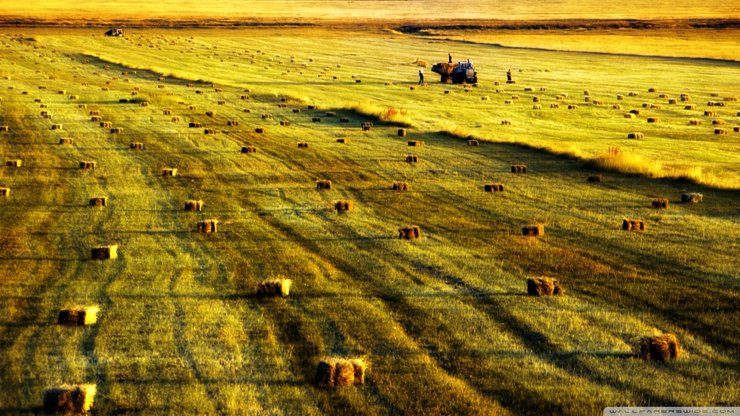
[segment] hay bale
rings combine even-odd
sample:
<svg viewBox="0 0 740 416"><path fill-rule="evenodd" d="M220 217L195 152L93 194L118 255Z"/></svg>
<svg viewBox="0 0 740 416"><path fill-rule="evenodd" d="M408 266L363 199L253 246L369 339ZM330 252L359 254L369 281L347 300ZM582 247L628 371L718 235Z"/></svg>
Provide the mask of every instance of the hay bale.
<svg viewBox="0 0 740 416"><path fill-rule="evenodd" d="M740 126L737 126L733 127L733 132L737 133L740 132Z"/></svg>
<svg viewBox="0 0 740 416"><path fill-rule="evenodd" d="M468 146L479 146L479 144L480 144L478 140L470 139L472 140L468 140L467 143Z"/></svg>
<svg viewBox="0 0 740 416"><path fill-rule="evenodd" d="M107 205L107 197L94 197L89 200L89 206L94 207L106 207Z"/></svg>
<svg viewBox="0 0 740 416"><path fill-rule="evenodd" d="M0 196L4 197L8 197L10 194L10 188L6 187L0 187Z"/></svg>
<svg viewBox="0 0 740 416"><path fill-rule="evenodd" d="M669 200L666 198L657 198L652 201L652 207L658 209L667 209L669 206Z"/></svg>
<svg viewBox="0 0 740 416"><path fill-rule="evenodd" d="M400 137L405 137L407 134L407 130L404 128L399 128L397 131L397 136Z"/></svg>
<svg viewBox="0 0 740 416"><path fill-rule="evenodd" d="M600 183L604 180L603 179L602 175L594 175L592 176L588 176L587 178L587 182L590 183Z"/></svg>
<svg viewBox="0 0 740 416"><path fill-rule="evenodd" d="M536 237L544 235L545 233L543 224L537 224L533 225L530 225L522 227L522 234L525 236L529 236Z"/></svg>
<svg viewBox="0 0 740 416"><path fill-rule="evenodd" d="M396 191L404 191L408 190L408 184L404 182L394 182L392 186L392 189Z"/></svg>
<svg viewBox="0 0 740 416"><path fill-rule="evenodd" d="M627 94L631 97L635 97L639 95L639 93L635 91L632 91Z"/></svg>
<svg viewBox="0 0 740 416"><path fill-rule="evenodd" d="M54 124L51 126L51 130L61 130L63 129L63 125L61 124Z"/></svg>
<svg viewBox="0 0 740 416"><path fill-rule="evenodd" d="M68 325L79 326L92 325L97 322L97 315L99 311L99 307L95 305L91 306L73 306L75 307L60 310L58 314L57 324L62 325Z"/></svg>
<svg viewBox="0 0 740 416"><path fill-rule="evenodd" d="M99 125L102 128L112 128L112 122L106 121L102 122L100 122Z"/></svg>
<svg viewBox="0 0 740 416"><path fill-rule="evenodd" d="M162 171L162 176L177 176L177 168L163 168Z"/></svg>
<svg viewBox="0 0 740 416"><path fill-rule="evenodd" d="M197 222L197 231L200 233L217 233L218 229L218 225L219 221L216 219L208 219L201 221Z"/></svg>
<svg viewBox="0 0 740 416"><path fill-rule="evenodd" d="M636 115L640 115L641 113L641 111L637 109L631 109L629 113Z"/></svg>
<svg viewBox="0 0 740 416"><path fill-rule="evenodd" d="M728 97L723 97L723 101L727 102L732 101L736 102L737 100L738 102L738 97L736 96L726 96Z"/></svg>
<svg viewBox="0 0 740 416"><path fill-rule="evenodd" d="M555 109L559 108L559 104L555 103L551 104L550 103L550 108L554 108Z"/></svg>
<svg viewBox="0 0 740 416"><path fill-rule="evenodd" d="M353 209L353 202L350 200L340 200L335 203L334 206L337 213L343 213Z"/></svg>
<svg viewBox="0 0 740 416"><path fill-rule="evenodd" d="M87 170L94 170L97 166L97 162L95 161L80 161L79 164L80 169Z"/></svg>
<svg viewBox="0 0 740 416"><path fill-rule="evenodd" d="M660 122L660 118L658 117L648 117L647 120L648 123L658 123Z"/></svg>
<svg viewBox="0 0 740 416"><path fill-rule="evenodd" d="M180 122L181 120L182 119L178 116L173 116L171 119L172 122Z"/></svg>
<svg viewBox="0 0 740 416"><path fill-rule="evenodd" d="M612 106L612 110L613 109L621 110L622 108L622 106L618 104L613 104Z"/></svg>
<svg viewBox="0 0 740 416"><path fill-rule="evenodd" d="M65 145L66 144L73 144L73 139L71 138L60 138L59 140L59 144Z"/></svg>
<svg viewBox="0 0 740 416"><path fill-rule="evenodd" d="M511 168L511 173L527 173L527 166L522 164L518 164L516 165L512 165Z"/></svg>
<svg viewBox="0 0 740 416"><path fill-rule="evenodd" d="M197 108L195 105L191 105L187 108L189 108L189 110L196 110Z"/></svg>
<svg viewBox="0 0 740 416"><path fill-rule="evenodd" d="M323 189L332 189L332 184L331 180L318 180L316 185L316 189L322 190Z"/></svg>
<svg viewBox="0 0 740 416"><path fill-rule="evenodd" d="M720 119L716 119L712 121L713 126L714 125L724 125L726 124L725 120Z"/></svg>
<svg viewBox="0 0 740 416"><path fill-rule="evenodd" d="M421 238L421 234L420 227L415 225L399 228L399 238L408 240Z"/></svg>
<svg viewBox="0 0 740 416"><path fill-rule="evenodd" d="M673 105L677 104L677 99L673 98L669 98L671 99L668 99L668 104Z"/></svg>
<svg viewBox="0 0 740 416"><path fill-rule="evenodd" d="M414 155L407 155L405 159L406 162L409 163L417 163L418 161L418 156Z"/></svg>
<svg viewBox="0 0 740 416"><path fill-rule="evenodd" d="M241 153L256 153L257 151L257 150L255 146L243 146L241 149Z"/></svg>
<svg viewBox="0 0 740 416"><path fill-rule="evenodd" d="M98 123L102 121L102 117L100 116L92 116L91 119L92 122L98 122Z"/></svg>
<svg viewBox="0 0 740 416"><path fill-rule="evenodd" d="M315 123L321 122L321 118L319 117L312 117L312 122L317 122Z"/></svg>
<svg viewBox="0 0 740 416"><path fill-rule="evenodd" d="M692 104L688 104L690 105L685 105L684 108L686 110L696 110L696 105Z"/></svg>
<svg viewBox="0 0 740 416"><path fill-rule="evenodd" d="M584 102L586 103L590 103L592 100L593 99L589 96L585 96L584 98Z"/></svg>
<svg viewBox="0 0 740 416"><path fill-rule="evenodd" d="M513 103L513 101L511 100L506 100L505 99L504 104L509 105Z"/></svg>
<svg viewBox="0 0 740 416"><path fill-rule="evenodd" d="M192 122L189 123L189 128L201 128L203 127L202 123Z"/></svg>
<svg viewBox="0 0 740 416"><path fill-rule="evenodd" d="M218 134L219 132L219 130L211 128L207 128L205 129L204 130L204 134L211 134L209 135Z"/></svg>
<svg viewBox="0 0 740 416"><path fill-rule="evenodd" d="M717 135L726 135L728 134L728 130L727 129L719 128L718 129L714 129L714 134Z"/></svg>
<svg viewBox="0 0 740 416"><path fill-rule="evenodd" d="M570 105L568 105L568 109L571 110L578 109L578 105L572 104Z"/></svg>
<svg viewBox="0 0 740 416"><path fill-rule="evenodd" d="M226 103L225 101L221 100L220 100L216 103L219 105L225 105Z"/></svg>
<svg viewBox="0 0 740 416"><path fill-rule="evenodd" d="M227 126L235 127L239 125L239 122L235 120L230 120L228 121L227 122Z"/></svg>
<svg viewBox="0 0 740 416"><path fill-rule="evenodd" d="M289 296L291 285L292 287L292 280L284 278L274 278L270 279L264 280L258 284L257 291L258 296L278 296L285 297Z"/></svg>
<svg viewBox="0 0 740 416"><path fill-rule="evenodd" d="M491 184L485 184L484 187L484 191L487 192L503 192L504 188L503 184L497 183L493 183Z"/></svg>
<svg viewBox="0 0 740 416"><path fill-rule="evenodd" d="M624 95L620 94L619 93L616 97L617 100L624 100Z"/></svg>
<svg viewBox="0 0 740 416"><path fill-rule="evenodd" d="M280 121L280 125L283 126L290 126L291 124L291 122L290 121L282 120L284 121Z"/></svg>
<svg viewBox="0 0 740 416"><path fill-rule="evenodd" d="M309 146L309 144L305 142L299 142L298 144L298 148L308 148Z"/></svg>
<svg viewBox="0 0 740 416"><path fill-rule="evenodd" d="M626 113L625 115L624 113L624 118L632 119L636 117L636 115L632 113Z"/></svg>
<svg viewBox="0 0 740 416"><path fill-rule="evenodd" d="M91 258L94 260L99 260L116 259L118 256L117 251L118 245L106 245L108 246L95 247L91 248Z"/></svg>
<svg viewBox="0 0 740 416"><path fill-rule="evenodd" d="M629 231L633 231L640 232L645 231L646 227L645 222L641 220L631 219L623 219L622 230Z"/></svg>
<svg viewBox="0 0 740 416"><path fill-rule="evenodd" d="M120 134L124 132L124 129L120 127L115 127L117 128L111 128L110 131L111 134Z"/></svg>
<svg viewBox="0 0 740 416"><path fill-rule="evenodd" d="M140 142L134 142L130 143L130 149L139 150L143 150L144 148L144 143Z"/></svg>
<svg viewBox="0 0 740 416"><path fill-rule="evenodd" d="M247 95L241 95L240 98L242 100L248 100L251 98Z"/></svg>
<svg viewBox="0 0 740 416"><path fill-rule="evenodd" d="M417 147L419 147L424 146L425 142L423 141L418 140L414 140L412 141L408 141L408 146Z"/></svg>
<svg viewBox="0 0 740 416"><path fill-rule="evenodd" d="M701 203L703 200L703 194L694 192L685 192L687 193L683 193L681 197L681 201L685 203Z"/></svg>
<svg viewBox="0 0 740 416"><path fill-rule="evenodd" d="M715 111L705 110L704 112L704 116L707 116L712 117L716 116L716 112Z"/></svg>
<svg viewBox="0 0 740 416"><path fill-rule="evenodd" d="M627 136L628 139L642 139L644 138L644 134L640 132L629 132Z"/></svg>
<svg viewBox="0 0 740 416"><path fill-rule="evenodd" d="M682 351L680 344L677 338L674 334L667 333L662 335L640 338L638 346L639 346L639 357L645 360L652 361L662 361L675 360L680 358Z"/></svg>
<svg viewBox="0 0 740 416"><path fill-rule="evenodd" d="M265 133L265 129L263 128L255 128L255 133L259 134L263 134Z"/></svg>
<svg viewBox="0 0 740 416"><path fill-rule="evenodd" d="M336 141L337 143L346 144L350 142L350 139L348 138L340 138L336 139Z"/></svg>
<svg viewBox="0 0 740 416"><path fill-rule="evenodd" d="M327 117L334 117L336 116L336 112L330 111L325 113Z"/></svg>
<svg viewBox="0 0 740 416"><path fill-rule="evenodd" d="M564 294L564 290L557 279L543 276L542 277L530 278L527 279L527 292L529 296L545 296L562 295Z"/></svg>
<svg viewBox="0 0 740 416"><path fill-rule="evenodd" d="M76 385L72 386L66 385L45 390L43 394L43 404L44 412L48 414L81 414L89 412L93 405L96 392L96 384L84 384L82 385Z"/></svg>
<svg viewBox="0 0 740 416"><path fill-rule="evenodd" d="M7 160L5 165L8 167L21 167L22 165L22 160L20 159L10 159L12 160Z"/></svg>
<svg viewBox="0 0 740 416"><path fill-rule="evenodd" d="M501 123L501 125L511 125L511 122L508 120L502 120Z"/></svg>
<svg viewBox="0 0 740 416"><path fill-rule="evenodd" d="M185 202L185 211L191 211L196 212L194 211L201 212L204 204L203 200L189 200Z"/></svg>
<svg viewBox="0 0 740 416"><path fill-rule="evenodd" d="M694 125L694 126L703 124L702 123L702 121L697 119L690 119L688 123L690 125Z"/></svg>

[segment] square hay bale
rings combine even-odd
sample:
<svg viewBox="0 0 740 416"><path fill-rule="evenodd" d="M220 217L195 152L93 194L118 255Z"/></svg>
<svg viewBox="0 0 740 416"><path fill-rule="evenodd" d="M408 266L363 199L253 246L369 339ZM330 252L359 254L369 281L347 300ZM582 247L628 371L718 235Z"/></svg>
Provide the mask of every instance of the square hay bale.
<svg viewBox="0 0 740 416"><path fill-rule="evenodd" d="M530 225L522 227L522 235L524 236L537 237L544 235L545 233L543 224L536 224L534 225Z"/></svg>
<svg viewBox="0 0 740 416"><path fill-rule="evenodd" d="M331 180L318 180L316 185L316 189L322 190L323 189L332 189L332 184Z"/></svg>
<svg viewBox="0 0 740 416"><path fill-rule="evenodd" d="M667 209L669 206L669 200L666 198L657 198L652 201L652 207L658 209Z"/></svg>
<svg viewBox="0 0 740 416"><path fill-rule="evenodd" d="M11 160L7 160L6 162L6 166L11 167L21 167L22 165L22 160L20 159L13 159Z"/></svg>
<svg viewBox="0 0 740 416"><path fill-rule="evenodd" d="M215 113L212 111L207 111L206 110L205 115L209 117L214 117Z"/></svg>
<svg viewBox="0 0 740 416"><path fill-rule="evenodd" d="M504 104L508 105L513 104L513 101L511 100L506 100L505 99Z"/></svg>
<svg viewBox="0 0 740 416"><path fill-rule="evenodd" d="M479 144L480 144L478 140L470 139L472 140L468 140L467 143L468 146L479 146Z"/></svg>
<svg viewBox="0 0 740 416"><path fill-rule="evenodd" d="M220 132L216 129L208 128L205 129L204 130L204 134L210 135L217 134Z"/></svg>
<svg viewBox="0 0 740 416"><path fill-rule="evenodd" d="M243 146L241 149L241 153L256 153L257 151L256 147L252 146Z"/></svg>
<svg viewBox="0 0 740 416"><path fill-rule="evenodd" d="M504 188L503 184L498 183L494 183L492 184L485 184L484 187L484 191L487 192L503 192Z"/></svg>
<svg viewBox="0 0 740 416"><path fill-rule="evenodd" d="M305 142L299 142L298 144L298 148L308 148L309 146L309 144Z"/></svg>
<svg viewBox="0 0 740 416"><path fill-rule="evenodd" d="M650 103L643 103L642 106L644 108L652 108L652 104Z"/></svg>
<svg viewBox="0 0 740 416"><path fill-rule="evenodd" d="M501 125L511 125L511 122L508 120L502 120L501 123Z"/></svg>
<svg viewBox="0 0 740 416"><path fill-rule="evenodd" d="M144 143L140 142L134 142L130 143L130 149L139 150L143 150L144 148Z"/></svg>
<svg viewBox="0 0 740 416"><path fill-rule="evenodd" d="M682 202L687 203L701 203L703 200L703 194L694 192L686 192L681 195L681 198Z"/></svg>
<svg viewBox="0 0 740 416"><path fill-rule="evenodd" d="M658 123L660 122L660 118L658 117L648 117L647 120L648 123Z"/></svg>
<svg viewBox="0 0 740 416"><path fill-rule="evenodd" d="M408 240L421 238L421 234L420 227L415 225L408 226L399 228L399 238Z"/></svg>
<svg viewBox="0 0 740 416"><path fill-rule="evenodd" d="M617 96L616 94L616 99L619 100L624 100L624 95L620 94L618 94Z"/></svg>
<svg viewBox="0 0 740 416"><path fill-rule="evenodd" d="M737 126L733 127L733 132L737 133L740 132L740 126Z"/></svg>
<svg viewBox="0 0 740 416"><path fill-rule="evenodd" d="M274 296L289 297L290 289L292 285L292 280L284 278L274 278L270 279L264 280L258 284L257 291L258 296Z"/></svg>
<svg viewBox="0 0 740 416"><path fill-rule="evenodd" d="M316 122L317 123L321 122L321 118L319 117L312 117L312 122Z"/></svg>
<svg viewBox="0 0 740 416"><path fill-rule="evenodd" d="M641 220L631 219L623 219L622 230L629 231L633 231L640 232L645 231L646 227L645 222Z"/></svg>
<svg viewBox="0 0 740 416"><path fill-rule="evenodd" d="M192 122L189 123L189 128L202 128L202 123Z"/></svg>
<svg viewBox="0 0 740 416"><path fill-rule="evenodd" d="M418 161L418 156L414 155L407 155L405 159L406 162L409 163L417 163Z"/></svg>
<svg viewBox="0 0 740 416"><path fill-rule="evenodd" d="M197 109L198 108L194 105L190 105L188 108L190 109L188 110L193 110L193 111Z"/></svg>
<svg viewBox="0 0 740 416"><path fill-rule="evenodd" d="M99 124L101 128L112 128L112 122L104 121L105 122L100 122L100 124Z"/></svg>
<svg viewBox="0 0 740 416"><path fill-rule="evenodd" d="M511 168L511 173L516 173L520 174L527 173L527 166L522 164L518 164L516 165L512 165Z"/></svg>
<svg viewBox="0 0 740 416"><path fill-rule="evenodd" d="M680 101L685 102L690 102L691 100L691 98L689 94L683 93L679 96Z"/></svg>
<svg viewBox="0 0 740 416"><path fill-rule="evenodd" d="M671 99L668 99L668 104L673 105L677 104L677 99L673 98L669 98Z"/></svg>
<svg viewBox="0 0 740 416"><path fill-rule="evenodd" d="M587 182L590 183L600 183L604 180L603 179L602 175L593 175L587 177Z"/></svg>
<svg viewBox="0 0 740 416"><path fill-rule="evenodd" d="M259 134L263 134L265 133L265 129L263 128L255 128L255 133Z"/></svg>
<svg viewBox="0 0 740 416"><path fill-rule="evenodd" d="M0 196L4 197L8 197L10 194L10 188L6 187L0 187Z"/></svg>
<svg viewBox="0 0 740 416"><path fill-rule="evenodd" d="M204 204L203 200L189 200L185 202L185 211L198 211L198 212L202 211L203 206Z"/></svg>
<svg viewBox="0 0 740 416"><path fill-rule="evenodd" d="M727 129L719 128L718 129L714 129L714 134L717 135L726 135L728 134L728 130Z"/></svg>
<svg viewBox="0 0 740 416"><path fill-rule="evenodd" d="M334 206L337 213L343 213L352 210L354 206L353 207L353 202L350 200L340 200L335 203Z"/></svg>
<svg viewBox="0 0 740 416"><path fill-rule="evenodd" d="M631 97L635 97L639 95L639 93L635 91L631 91L627 94Z"/></svg>
<svg viewBox="0 0 740 416"><path fill-rule="evenodd" d="M295 109L292 109L292 113L296 113L296 114L301 112L301 109L297 108L293 108Z"/></svg>
<svg viewBox="0 0 740 416"><path fill-rule="evenodd" d="M334 117L336 116L336 112L330 111L332 112L327 112L325 113L327 117Z"/></svg>
<svg viewBox="0 0 740 416"><path fill-rule="evenodd" d="M418 140L414 140L412 141L408 141L408 146L417 147L423 146L426 143L423 141Z"/></svg>
<svg viewBox="0 0 740 416"><path fill-rule="evenodd" d="M704 116L708 116L712 117L716 116L716 112L715 111L705 110L704 112Z"/></svg>
<svg viewBox="0 0 740 416"><path fill-rule="evenodd" d="M227 126L235 127L239 125L239 122L235 120L230 120L228 121L227 122Z"/></svg>
<svg viewBox="0 0 740 416"><path fill-rule="evenodd" d="M686 110L696 110L696 105L692 104L688 104L690 105L685 105L684 108Z"/></svg>
<svg viewBox="0 0 740 416"><path fill-rule="evenodd" d="M667 333L662 335L641 338L638 345L639 349L639 357L645 360L652 361L662 361L675 360L680 358L682 351L680 344L677 338L674 334Z"/></svg>
<svg viewBox="0 0 740 416"><path fill-rule="evenodd" d="M539 110L543 107L541 105L537 104L535 105L533 105L532 109L535 110Z"/></svg>
<svg viewBox="0 0 740 416"><path fill-rule="evenodd" d="M592 100L593 99L589 96L585 96L584 98L584 102L586 103L590 103Z"/></svg>
<svg viewBox="0 0 740 416"><path fill-rule="evenodd" d="M694 125L694 126L703 124L702 123L702 121L697 119L690 119L688 123L690 125Z"/></svg>
<svg viewBox="0 0 740 416"><path fill-rule="evenodd" d="M0 132L9 132L9 126L7 125L0 125Z"/></svg>
<svg viewBox="0 0 740 416"><path fill-rule="evenodd" d="M392 189L396 191L404 191L408 190L408 184L405 182L394 182L392 186Z"/></svg>
<svg viewBox="0 0 740 416"><path fill-rule="evenodd" d="M578 109L578 105L572 104L570 105L568 105L568 109L571 110Z"/></svg>
<svg viewBox="0 0 740 416"><path fill-rule="evenodd" d="M200 233L217 233L218 229L218 225L219 221L216 219L208 219L201 221L197 222L197 231Z"/></svg>
<svg viewBox="0 0 740 416"><path fill-rule="evenodd" d="M98 122L98 123L102 121L102 117L100 116L92 116L91 119L92 122Z"/></svg>
<svg viewBox="0 0 740 416"><path fill-rule="evenodd" d="M181 120L182 119L178 116L174 116L171 118L171 122L180 122Z"/></svg>
<svg viewBox="0 0 740 416"><path fill-rule="evenodd" d="M545 296L562 295L564 294L564 290L557 279L543 276L542 277L530 278L527 279L527 292L529 296Z"/></svg>
<svg viewBox="0 0 740 416"><path fill-rule="evenodd" d="M63 125L61 124L54 124L51 126L51 130L61 130L63 129Z"/></svg>
<svg viewBox="0 0 740 416"><path fill-rule="evenodd" d="M350 142L350 139L348 138L340 138L336 139L336 141L337 143L346 144Z"/></svg>
<svg viewBox="0 0 740 416"><path fill-rule="evenodd" d="M262 114L261 117L263 120L271 120L273 119L272 115L268 114Z"/></svg>
<svg viewBox="0 0 740 416"><path fill-rule="evenodd" d="M66 144L73 144L73 139L71 138L60 138L59 140L59 144L65 145Z"/></svg>
<svg viewBox="0 0 740 416"><path fill-rule="evenodd" d="M242 100L248 100L251 98L247 95L241 95L240 98Z"/></svg>
<svg viewBox="0 0 740 416"><path fill-rule="evenodd" d="M62 325L68 325L79 326L92 325L97 322L97 315L99 311L99 307L95 305L91 306L75 306L71 308L63 309L58 312L57 324Z"/></svg>
<svg viewBox="0 0 740 416"><path fill-rule="evenodd" d="M162 176L177 176L177 168L163 168L162 171Z"/></svg>
<svg viewBox="0 0 740 416"><path fill-rule="evenodd" d="M726 96L728 97L723 97L723 101L729 102L730 101L734 101L732 102L738 101L738 97L736 96Z"/></svg>
<svg viewBox="0 0 740 416"><path fill-rule="evenodd" d="M644 134L640 132L629 132L627 136L628 139L642 139L644 138Z"/></svg>
<svg viewBox="0 0 740 416"><path fill-rule="evenodd" d="M404 128L399 128L397 131L397 136L400 137L405 137L407 134L407 130Z"/></svg>
<svg viewBox="0 0 740 416"><path fill-rule="evenodd" d="M714 125L726 125L726 124L725 120L720 119L716 119L712 121L713 126Z"/></svg>
<svg viewBox="0 0 740 416"><path fill-rule="evenodd" d="M291 122L286 120L282 120L281 122L280 120L280 125L283 126L290 126L291 124Z"/></svg>
<svg viewBox="0 0 740 416"><path fill-rule="evenodd" d="M93 407L96 388L96 384L73 385L75 386L65 385L45 390L43 394L43 404L44 412L48 414L81 414L89 412Z"/></svg>
<svg viewBox="0 0 740 416"><path fill-rule="evenodd" d="M635 115L640 115L641 113L641 111L637 109L633 109L628 112Z"/></svg>
<svg viewBox="0 0 740 416"><path fill-rule="evenodd" d="M225 101L221 100L216 103L219 105L225 105L226 103Z"/></svg>
<svg viewBox="0 0 740 416"><path fill-rule="evenodd" d="M87 170L93 170L97 167L97 162L95 161L80 161L79 164L80 169Z"/></svg>
<svg viewBox="0 0 740 416"><path fill-rule="evenodd" d="M541 99L539 96L534 96L532 99L533 103L539 103Z"/></svg>
<svg viewBox="0 0 740 416"><path fill-rule="evenodd" d="M106 207L107 205L108 198L106 197L94 197L89 200L89 206L94 207Z"/></svg>
<svg viewBox="0 0 740 416"><path fill-rule="evenodd" d="M117 251L118 245L106 245L108 246L94 247L91 250L91 258L94 260L99 260L116 259L118 256Z"/></svg>
<svg viewBox="0 0 740 416"><path fill-rule="evenodd" d="M551 103L553 104L550 104L550 108L556 109L559 108L559 104L555 103Z"/></svg>
<svg viewBox="0 0 740 416"><path fill-rule="evenodd" d="M632 119L636 117L636 115L632 113L626 113L625 115L624 113L624 118Z"/></svg>

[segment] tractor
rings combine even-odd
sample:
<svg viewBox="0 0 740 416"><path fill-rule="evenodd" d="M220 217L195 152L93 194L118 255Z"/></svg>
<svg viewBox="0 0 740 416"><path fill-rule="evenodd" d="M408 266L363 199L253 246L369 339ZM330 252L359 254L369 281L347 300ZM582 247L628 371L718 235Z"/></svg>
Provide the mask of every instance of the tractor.
<svg viewBox="0 0 740 416"><path fill-rule="evenodd" d="M451 82L455 84L468 83L477 83L477 73L475 70L473 63L469 60L465 61L461 61L455 64L449 63L438 63L432 66L431 70L436 73L440 74L442 83L447 83Z"/></svg>

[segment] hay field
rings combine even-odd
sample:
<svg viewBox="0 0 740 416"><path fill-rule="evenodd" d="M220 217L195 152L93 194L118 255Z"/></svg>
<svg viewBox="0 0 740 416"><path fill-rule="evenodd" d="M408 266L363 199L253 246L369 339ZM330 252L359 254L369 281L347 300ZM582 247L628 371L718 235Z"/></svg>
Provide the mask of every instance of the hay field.
<svg viewBox="0 0 740 416"><path fill-rule="evenodd" d="M181 31L147 30L114 40L89 31L50 32L29 30L0 37L0 126L0 153L7 160L22 160L22 165L0 167L0 187L11 191L0 199L0 413L40 413L43 389L62 384L97 384L95 414L598 414L605 405L735 405L740 398L740 387L726 382L738 378L740 298L737 254L740 228L738 101L724 101L738 95L738 65L716 62L521 50L403 36L393 32L340 32L328 30ZM427 67L427 86L416 86L417 57L432 63L448 54L476 62L481 82L467 93L462 86L440 85ZM326 357L363 358L368 365L364 385L332 388L314 385L317 364ZM680 360L667 363L646 362L634 356L640 337L675 332L685 352ZM97 324L81 327L56 326L58 310L76 305L98 305ZM555 276L567 293L550 299L527 296L527 277ZM258 297L259 283L276 277L293 280L288 297ZM118 259L91 260L91 248L117 243ZM399 227L420 226L421 239L398 239ZM198 221L218 219L218 233L197 233ZM621 231L625 218L644 221L645 232ZM544 224L544 236L522 237L522 226ZM702 203L680 203L686 191L703 193ZM202 211L185 211L188 200L203 200ZM651 208L651 200L669 198L667 210ZM683 92L691 95L691 103L667 104ZM489 183L503 183L505 192L483 192ZM336 213L337 201L353 201L348 212ZM526 175L509 173L518 163L528 166ZM511 68L517 84L505 84L506 69ZM315 189L318 180L331 180L331 189ZM407 191L392 191L393 182L407 182ZM106 206L89 206L96 197L107 197ZM690 176L691 180L650 178L668 175ZM629 132L643 132L643 140L626 139ZM478 137L480 146L468 146L467 135ZM631 108L642 111L633 119L623 117ZM96 162L95 169L80 169L80 162ZM177 176L162 176L165 168L177 168ZM602 175L602 183L586 182L592 175Z"/></svg>

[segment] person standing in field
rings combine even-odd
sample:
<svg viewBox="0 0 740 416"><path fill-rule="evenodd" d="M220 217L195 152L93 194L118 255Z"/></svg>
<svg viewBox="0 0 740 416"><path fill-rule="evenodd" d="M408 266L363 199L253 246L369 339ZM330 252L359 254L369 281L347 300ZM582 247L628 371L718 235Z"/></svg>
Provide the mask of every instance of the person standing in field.
<svg viewBox="0 0 740 416"><path fill-rule="evenodd" d="M452 64L452 60L451 53L448 53L448 63L451 64Z"/></svg>
<svg viewBox="0 0 740 416"><path fill-rule="evenodd" d="M511 81L512 79L511 70L510 68L507 72L507 81Z"/></svg>
<svg viewBox="0 0 740 416"><path fill-rule="evenodd" d="M420 68L418 73L419 77L419 81L418 83L419 85L423 85L424 83L424 75L423 68Z"/></svg>

